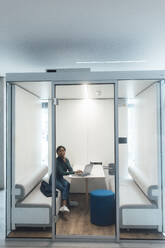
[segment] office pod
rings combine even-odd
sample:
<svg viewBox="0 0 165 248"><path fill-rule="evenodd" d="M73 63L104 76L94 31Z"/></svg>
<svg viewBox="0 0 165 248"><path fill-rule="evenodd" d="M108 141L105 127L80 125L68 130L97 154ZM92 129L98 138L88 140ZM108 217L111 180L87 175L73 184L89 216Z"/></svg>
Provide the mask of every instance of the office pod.
<svg viewBox="0 0 165 248"><path fill-rule="evenodd" d="M123 80L110 80L112 75L101 73L95 74L85 70L79 73L69 72L17 75L12 74L7 76L7 187L6 238L45 238L55 240L94 240L119 241L125 239L137 240L154 239L164 239L164 215L163 211L164 205L163 189L164 185L163 166L163 150L164 121L162 104L164 104L164 81L154 80L131 80L125 80L130 77L123 74Z"/></svg>

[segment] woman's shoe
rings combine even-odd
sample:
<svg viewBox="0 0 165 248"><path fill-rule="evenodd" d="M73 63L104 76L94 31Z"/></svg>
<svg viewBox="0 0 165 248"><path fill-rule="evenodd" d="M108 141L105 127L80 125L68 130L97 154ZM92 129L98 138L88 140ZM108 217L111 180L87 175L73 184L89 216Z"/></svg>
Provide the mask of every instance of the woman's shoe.
<svg viewBox="0 0 165 248"><path fill-rule="evenodd" d="M64 205L58 210L61 212L70 212L70 211L66 205Z"/></svg>

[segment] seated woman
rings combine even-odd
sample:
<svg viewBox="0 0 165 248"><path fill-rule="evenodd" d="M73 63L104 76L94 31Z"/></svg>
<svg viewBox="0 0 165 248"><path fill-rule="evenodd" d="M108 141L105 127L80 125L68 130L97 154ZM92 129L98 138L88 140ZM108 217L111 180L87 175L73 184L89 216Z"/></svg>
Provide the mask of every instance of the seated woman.
<svg viewBox="0 0 165 248"><path fill-rule="evenodd" d="M67 202L69 201L69 197L70 183L66 180L63 177L63 176L71 174L78 174L83 172L81 170L73 171L73 170L68 159L65 156L66 148L63 146L58 146L56 151L58 156L56 159L56 188L60 190L62 195L62 205L59 211L64 212L70 212L69 208L67 206ZM52 181L52 178L49 179ZM51 176L52 177L52 174Z"/></svg>

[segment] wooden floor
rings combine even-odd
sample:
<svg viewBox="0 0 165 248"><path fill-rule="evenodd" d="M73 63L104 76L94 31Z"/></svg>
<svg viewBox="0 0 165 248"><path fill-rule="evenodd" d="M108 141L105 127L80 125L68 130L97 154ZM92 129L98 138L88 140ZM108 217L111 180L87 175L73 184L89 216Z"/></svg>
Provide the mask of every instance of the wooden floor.
<svg viewBox="0 0 165 248"><path fill-rule="evenodd" d="M90 219L90 212L86 210L85 201L85 194L71 194L71 200L75 200L79 202L79 206L70 208L71 212L66 215L60 215L56 225L56 235L84 235L105 236L115 236L115 225L108 226L102 227L91 224ZM18 228L9 234L9 237L19 238L51 238L52 234L51 233L51 228L45 228L47 229L39 228ZM130 239L151 240L164 239L162 234L152 230L132 230L121 230L120 235L121 239Z"/></svg>
<svg viewBox="0 0 165 248"><path fill-rule="evenodd" d="M43 229L44 228L40 228L24 227L26 228L21 227L17 227L17 229L16 230L11 232L8 236L10 238L40 238L38 239L43 238L43 239L46 238L50 238L51 240L52 236L52 232L51 230L53 229L49 228Z"/></svg>
<svg viewBox="0 0 165 248"><path fill-rule="evenodd" d="M83 194L72 194L71 196L71 200L75 200L79 202L79 206L77 207L70 207L70 213L66 215L60 215L56 225L56 235L87 235L106 236L115 236L115 225L102 227L91 224L90 219L90 215L89 208L87 212L87 210L85 204L85 195ZM27 228L18 228L14 231L11 232L8 237L17 238L47 238L51 238L51 228L46 228L44 231L43 228L30 228L25 227Z"/></svg>
<svg viewBox="0 0 165 248"><path fill-rule="evenodd" d="M122 239L139 240L161 240L165 239L165 238L162 233L158 233L156 230L136 229L132 229L132 230L130 229L129 231L125 230L120 230L120 238Z"/></svg>
<svg viewBox="0 0 165 248"><path fill-rule="evenodd" d="M107 226L101 227L103 226L98 226L91 224L90 219L90 212L88 208L88 212L85 205L85 195L83 194L72 194L71 196L71 200L75 200L80 203L78 207L72 207L71 210L70 214L68 214L66 218L65 216L61 216L58 221L56 227L56 234L59 235L88 235L107 236L115 236L115 225Z"/></svg>

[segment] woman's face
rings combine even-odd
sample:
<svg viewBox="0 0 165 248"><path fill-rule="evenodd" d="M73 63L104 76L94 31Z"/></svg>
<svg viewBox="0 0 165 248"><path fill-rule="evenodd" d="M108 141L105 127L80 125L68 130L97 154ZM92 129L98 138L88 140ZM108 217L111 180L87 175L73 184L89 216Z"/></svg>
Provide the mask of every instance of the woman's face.
<svg viewBox="0 0 165 248"><path fill-rule="evenodd" d="M64 148L60 148L57 153L59 157L64 158L65 156L65 152Z"/></svg>

